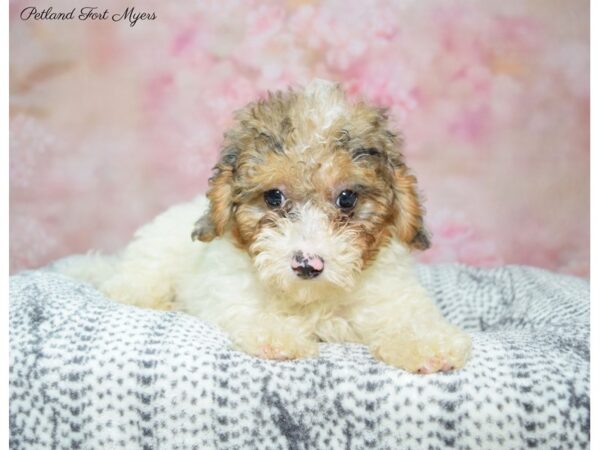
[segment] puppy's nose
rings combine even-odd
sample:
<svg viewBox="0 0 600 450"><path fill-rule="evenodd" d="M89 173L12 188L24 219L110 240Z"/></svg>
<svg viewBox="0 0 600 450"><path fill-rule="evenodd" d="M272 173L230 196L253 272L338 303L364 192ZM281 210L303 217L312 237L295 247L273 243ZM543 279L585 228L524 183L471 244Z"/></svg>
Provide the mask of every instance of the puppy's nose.
<svg viewBox="0 0 600 450"><path fill-rule="evenodd" d="M291 265L292 270L301 278L306 279L311 279L316 277L324 270L324 260L319 255L311 254L306 254L302 251L298 251L293 255Z"/></svg>

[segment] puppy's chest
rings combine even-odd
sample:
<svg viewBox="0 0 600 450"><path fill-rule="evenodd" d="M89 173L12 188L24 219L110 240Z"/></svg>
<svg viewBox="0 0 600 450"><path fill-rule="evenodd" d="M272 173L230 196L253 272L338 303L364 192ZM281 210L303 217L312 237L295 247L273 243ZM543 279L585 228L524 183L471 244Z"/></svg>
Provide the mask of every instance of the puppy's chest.
<svg viewBox="0 0 600 450"><path fill-rule="evenodd" d="M359 337L355 331L349 319L342 314L340 315L335 315L319 318L315 325L315 335L321 340L325 342L360 342Z"/></svg>

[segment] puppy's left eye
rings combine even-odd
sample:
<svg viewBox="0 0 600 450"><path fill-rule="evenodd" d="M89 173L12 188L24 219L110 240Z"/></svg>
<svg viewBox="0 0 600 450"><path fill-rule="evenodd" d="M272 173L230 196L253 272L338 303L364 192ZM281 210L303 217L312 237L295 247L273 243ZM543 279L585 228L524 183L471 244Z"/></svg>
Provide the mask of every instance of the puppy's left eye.
<svg viewBox="0 0 600 450"><path fill-rule="evenodd" d="M274 189L267 191L263 194L264 200L267 205L272 208L276 208L281 206L285 202L285 197L281 191L277 189Z"/></svg>
<svg viewBox="0 0 600 450"><path fill-rule="evenodd" d="M355 191L349 190L343 190L338 196L336 200L336 206L342 209L350 209L355 206L357 201L358 195Z"/></svg>

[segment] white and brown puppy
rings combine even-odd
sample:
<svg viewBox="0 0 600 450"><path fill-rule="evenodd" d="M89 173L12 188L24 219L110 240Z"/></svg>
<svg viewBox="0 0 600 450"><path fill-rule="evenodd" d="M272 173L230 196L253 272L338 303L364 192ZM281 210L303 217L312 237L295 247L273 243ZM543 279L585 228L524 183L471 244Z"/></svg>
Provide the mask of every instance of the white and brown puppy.
<svg viewBox="0 0 600 450"><path fill-rule="evenodd" d="M423 210L416 192L416 180L404 164L398 137L389 129L385 111L362 102L351 103L337 84L316 80L303 89L277 92L238 111L234 127L226 133L222 151L207 196L173 207L136 232L134 240L115 258L92 257L61 267L64 272L93 282L112 299L138 306L185 311L224 328L237 348L261 358L288 359L316 356L319 341L366 343L377 359L412 372L429 373L463 367L472 348L469 336L446 321L414 275L410 251L430 246L423 224Z"/></svg>

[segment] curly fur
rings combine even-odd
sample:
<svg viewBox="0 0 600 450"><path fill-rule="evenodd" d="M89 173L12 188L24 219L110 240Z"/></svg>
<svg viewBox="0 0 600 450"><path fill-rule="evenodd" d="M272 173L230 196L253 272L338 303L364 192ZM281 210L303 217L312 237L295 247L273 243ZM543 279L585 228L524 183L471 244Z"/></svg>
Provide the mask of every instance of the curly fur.
<svg viewBox="0 0 600 450"><path fill-rule="evenodd" d="M318 341L365 343L378 359L406 370L424 373L463 367L470 352L470 338L445 320L413 274L410 250L428 248L430 239L423 225L423 209L417 195L416 180L405 165L396 133L390 131L385 111L362 102L350 103L338 85L318 80L301 89L278 92L237 112L235 125L226 133L223 148L206 196L189 203L173 207L139 230L108 271L98 257L62 267L63 272L92 281L112 299L143 307L182 310L222 327L238 348L262 358L284 359L314 356L318 351ZM299 278L290 267L290 259L299 251L320 256L325 265L322 274L311 280ZM349 210L335 206L339 193L349 189L359 194L356 205ZM279 207L271 207L264 202L263 192L279 189L286 199Z"/></svg>

